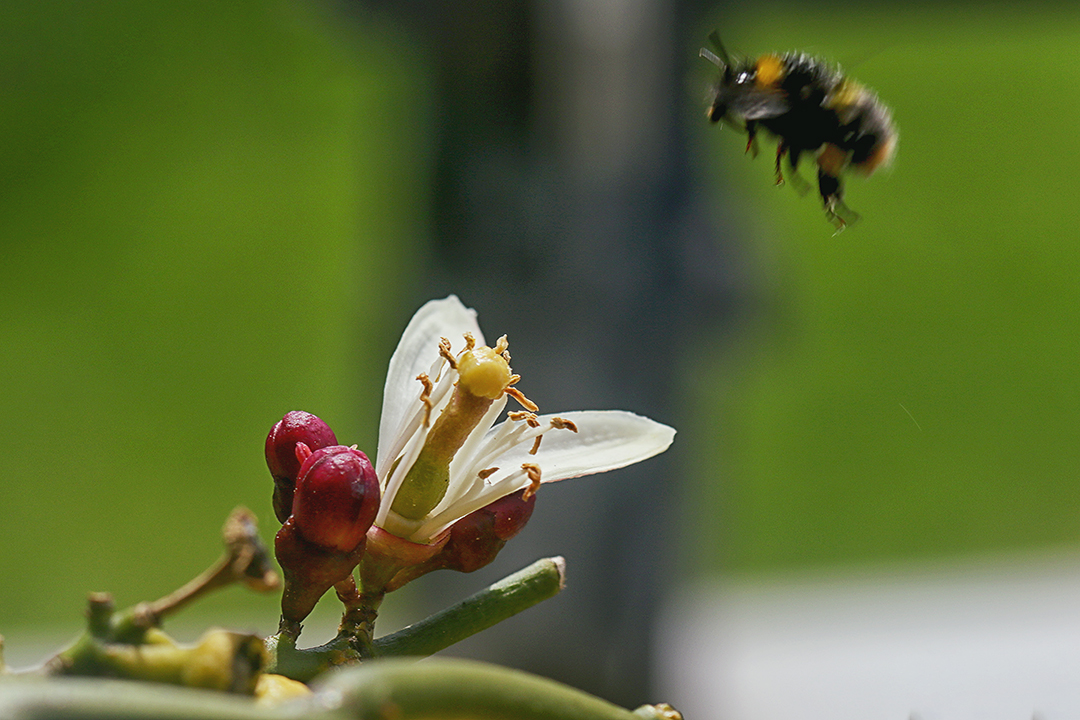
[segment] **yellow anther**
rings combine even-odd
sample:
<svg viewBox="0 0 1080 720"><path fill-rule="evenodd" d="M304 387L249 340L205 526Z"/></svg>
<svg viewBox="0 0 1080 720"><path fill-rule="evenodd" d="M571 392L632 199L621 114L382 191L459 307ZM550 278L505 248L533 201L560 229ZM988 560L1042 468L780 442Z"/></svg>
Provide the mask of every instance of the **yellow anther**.
<svg viewBox="0 0 1080 720"><path fill-rule="evenodd" d="M539 409L537 405L530 400L519 390L513 387L506 387L505 390L506 394L512 397L525 408L531 412L535 412Z"/></svg>
<svg viewBox="0 0 1080 720"><path fill-rule="evenodd" d="M575 423L563 418L555 417L550 420L551 426L556 429L567 429L573 432L578 432L578 429Z"/></svg>
<svg viewBox="0 0 1080 720"><path fill-rule="evenodd" d="M540 424L535 413L527 411L511 411L506 414L509 420L519 422L523 421L533 428L539 427Z"/></svg>
<svg viewBox="0 0 1080 720"><path fill-rule="evenodd" d="M439 345L439 355L447 361L451 368L456 369L457 365L456 360L451 351L451 344L449 340L441 337Z"/></svg>
<svg viewBox="0 0 1080 720"><path fill-rule="evenodd" d="M430 423L430 415L433 408L430 399L431 392L434 388L433 384L426 373L422 373L415 378L422 383L423 387L421 394L419 398L424 407L423 427L428 427Z"/></svg>
<svg viewBox="0 0 1080 720"><path fill-rule="evenodd" d="M541 485L541 470L538 465L531 463L525 463L521 466L530 482L529 487L525 488L522 498L526 501L535 494Z"/></svg>

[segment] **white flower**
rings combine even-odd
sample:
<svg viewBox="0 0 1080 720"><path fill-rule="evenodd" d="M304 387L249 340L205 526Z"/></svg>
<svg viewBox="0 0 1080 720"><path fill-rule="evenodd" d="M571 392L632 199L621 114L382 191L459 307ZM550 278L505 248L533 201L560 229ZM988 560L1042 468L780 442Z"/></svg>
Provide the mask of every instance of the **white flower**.
<svg viewBox="0 0 1080 720"><path fill-rule="evenodd" d="M467 308L454 296L425 303L410 321L390 361L383 398L376 466L383 497L375 524L394 535L420 544L430 541L462 517L506 495L528 488L534 493L539 484L607 471L639 462L666 450L676 432L671 428L635 414L619 411L568 412L557 415L534 415L531 403L513 387L515 375L473 426L449 463L449 481L445 494L425 516L410 520L391 509L439 416L449 404L459 377L456 360L474 344L485 344L473 310ZM519 412L510 411L505 421L495 425L511 395L526 408ZM504 338L495 347L496 354L505 355Z"/></svg>

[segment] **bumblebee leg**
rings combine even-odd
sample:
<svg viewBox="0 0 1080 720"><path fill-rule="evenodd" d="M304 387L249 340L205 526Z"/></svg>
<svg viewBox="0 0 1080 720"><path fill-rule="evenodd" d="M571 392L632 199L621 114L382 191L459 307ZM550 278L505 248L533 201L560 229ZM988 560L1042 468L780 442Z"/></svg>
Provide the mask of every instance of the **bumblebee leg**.
<svg viewBox="0 0 1080 720"><path fill-rule="evenodd" d="M849 219L853 221L859 217L843 203L839 179L819 168L818 173L819 190L823 203L827 220L835 226L837 234L847 226Z"/></svg>
<svg viewBox="0 0 1080 720"><path fill-rule="evenodd" d="M748 136L745 152L751 154L752 158L756 158L758 151L756 140L756 122L751 120L746 120L745 126Z"/></svg>
<svg viewBox="0 0 1080 720"><path fill-rule="evenodd" d="M826 218L835 228L833 235L837 235L845 229L847 225L846 220L835 212L835 204L826 206Z"/></svg>
<svg viewBox="0 0 1080 720"><path fill-rule="evenodd" d="M790 168L789 178L793 187L800 195L805 196L810 188L809 183L802 177L797 168L798 163L802 150L797 147L789 147L787 152L789 168Z"/></svg>
<svg viewBox="0 0 1080 720"><path fill-rule="evenodd" d="M855 211L848 206L838 197L834 204L833 211L835 216L841 221L841 225L838 229L838 231L850 224L854 224L860 220L861 216Z"/></svg>
<svg viewBox="0 0 1080 720"><path fill-rule="evenodd" d="M841 195L839 179L827 173L823 170L819 168L818 173L818 183L820 195L827 213L831 214Z"/></svg>
<svg viewBox="0 0 1080 720"><path fill-rule="evenodd" d="M776 179L775 184L779 186L784 184L784 178L781 166L781 162L784 156L787 152L788 148L784 140L780 139L778 142L775 163L775 169Z"/></svg>

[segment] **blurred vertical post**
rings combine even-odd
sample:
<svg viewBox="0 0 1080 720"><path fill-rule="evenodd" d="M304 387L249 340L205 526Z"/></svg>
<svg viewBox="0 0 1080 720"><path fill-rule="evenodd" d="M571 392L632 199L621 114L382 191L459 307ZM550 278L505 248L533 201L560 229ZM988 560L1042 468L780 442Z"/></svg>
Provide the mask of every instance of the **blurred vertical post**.
<svg viewBox="0 0 1080 720"><path fill-rule="evenodd" d="M522 389L546 411L622 408L678 426L674 375L688 323L722 315L723 273L715 272L718 245L692 192L682 131L686 63L697 54L682 38L682 10L670 0L601 0L529 3L522 0L478 0L449 6L418 1L384 5L424 36L439 78L432 109L438 120L433 276L416 301L454 291L479 311L482 328L494 335L509 332L515 371L523 375ZM466 576L443 572L430 577L432 607L471 592L480 584L546 554L565 554L568 560L568 590L558 598L453 649L550 676L631 707L649 699L651 634L658 601L678 565L676 542L684 532L677 506L678 439L674 451L611 476L545 487L530 524L491 568Z"/></svg>

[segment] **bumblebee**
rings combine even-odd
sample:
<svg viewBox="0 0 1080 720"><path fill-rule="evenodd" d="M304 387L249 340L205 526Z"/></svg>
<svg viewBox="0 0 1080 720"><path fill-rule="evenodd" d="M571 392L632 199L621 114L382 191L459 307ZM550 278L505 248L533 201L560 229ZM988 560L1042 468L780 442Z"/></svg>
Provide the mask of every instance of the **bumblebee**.
<svg viewBox="0 0 1080 720"><path fill-rule="evenodd" d="M798 178L797 165L804 153L811 153L817 164L818 187L827 218L839 231L859 216L843 203L841 176L849 167L867 176L890 162L895 152L898 134L889 109L879 101L875 93L842 74L839 69L823 60L799 53L769 54L732 63L715 31L709 37L717 52L702 47L700 54L721 69L720 77L713 90L707 115L712 122L726 121L745 130L748 136L746 152L757 155L756 134L761 127L778 139L775 169L777 186L784 183L781 160L786 155L794 178Z"/></svg>

